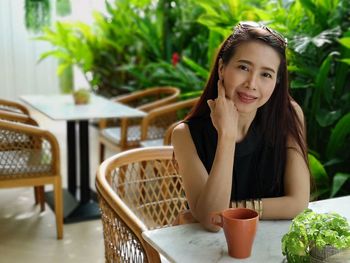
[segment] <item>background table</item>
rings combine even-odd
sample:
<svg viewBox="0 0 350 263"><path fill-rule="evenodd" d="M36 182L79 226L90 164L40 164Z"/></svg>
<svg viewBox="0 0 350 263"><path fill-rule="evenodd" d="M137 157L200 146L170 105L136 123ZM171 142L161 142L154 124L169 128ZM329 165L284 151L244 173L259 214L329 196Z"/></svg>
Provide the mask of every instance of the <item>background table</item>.
<svg viewBox="0 0 350 263"><path fill-rule="evenodd" d="M68 176L68 191L64 191L63 195L64 211L64 222L66 223L98 218L99 216L99 209L97 203L92 199L90 187L89 148L89 133L88 124L91 119L131 117L140 117L145 116L144 112L134 109L122 104L114 102L99 96L92 95L90 103L85 105L75 105L73 99L72 95L28 95L19 97L25 102L51 119L57 121L62 120L67 121L67 154ZM80 201L77 200L77 171L80 170ZM47 193L47 200L50 206L53 207L53 198L52 193ZM79 148L76 143L77 139L79 140ZM79 136L75 133L78 128ZM79 164L76 163L79 158Z"/></svg>
<svg viewBox="0 0 350 263"><path fill-rule="evenodd" d="M260 221L254 243L251 257L243 260L235 259L228 256L226 241L222 230L216 233L211 233L206 231L198 224L189 224L147 231L142 233L143 238L166 258L171 262L191 263L234 262L259 263L263 262L276 263L281 263L284 259L281 248L281 240L283 235L288 232L291 220L277 220L275 221ZM346 217L350 223L350 196L345 197L337 198L319 201L310 203L309 207L315 211L320 213L331 212L336 212Z"/></svg>

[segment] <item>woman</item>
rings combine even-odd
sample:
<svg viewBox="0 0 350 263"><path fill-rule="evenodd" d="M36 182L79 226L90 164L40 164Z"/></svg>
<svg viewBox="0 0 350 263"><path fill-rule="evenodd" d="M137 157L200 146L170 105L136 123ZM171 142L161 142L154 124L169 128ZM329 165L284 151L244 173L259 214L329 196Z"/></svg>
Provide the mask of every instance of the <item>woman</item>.
<svg viewBox="0 0 350 263"><path fill-rule="evenodd" d="M285 39L276 32L263 25L252 22L242 22L236 26L233 33L222 44L204 91L198 103L184 121L173 130L172 139L175 154L182 176L187 199L193 217L210 231L217 231L219 227L213 226L210 222L210 212L225 210L229 207L248 207L257 210L261 219L291 219L308 206L310 191L310 175L308 165L303 114L301 108L289 95Z"/></svg>

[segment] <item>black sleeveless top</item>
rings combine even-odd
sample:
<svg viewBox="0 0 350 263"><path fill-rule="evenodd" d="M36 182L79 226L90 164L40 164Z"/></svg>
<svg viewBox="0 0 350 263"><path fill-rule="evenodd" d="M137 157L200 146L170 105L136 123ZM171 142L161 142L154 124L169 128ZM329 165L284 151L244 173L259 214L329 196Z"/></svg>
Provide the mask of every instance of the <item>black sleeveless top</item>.
<svg viewBox="0 0 350 263"><path fill-rule="evenodd" d="M248 131L246 137L240 142L236 144L235 151L233 174L233 183L231 193L231 200L240 200L262 198L283 196L283 170L277 176L274 171L273 152L273 147L264 142L256 120L254 120ZM211 121L210 117L201 117L203 118L192 119L186 122L188 126L199 157L209 174L214 160L217 144L217 132ZM280 180L278 186L274 183L279 176Z"/></svg>

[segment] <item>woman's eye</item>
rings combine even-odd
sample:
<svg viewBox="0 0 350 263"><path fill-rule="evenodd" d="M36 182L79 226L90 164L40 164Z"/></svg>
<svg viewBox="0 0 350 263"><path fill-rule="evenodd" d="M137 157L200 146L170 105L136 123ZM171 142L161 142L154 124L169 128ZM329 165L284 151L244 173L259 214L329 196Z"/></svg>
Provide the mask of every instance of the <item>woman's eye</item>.
<svg viewBox="0 0 350 263"><path fill-rule="evenodd" d="M272 78L272 75L268 73L264 73L262 74L264 77L271 78Z"/></svg>
<svg viewBox="0 0 350 263"><path fill-rule="evenodd" d="M243 65L239 65L239 67L238 65L239 69L247 71L249 70L247 66Z"/></svg>

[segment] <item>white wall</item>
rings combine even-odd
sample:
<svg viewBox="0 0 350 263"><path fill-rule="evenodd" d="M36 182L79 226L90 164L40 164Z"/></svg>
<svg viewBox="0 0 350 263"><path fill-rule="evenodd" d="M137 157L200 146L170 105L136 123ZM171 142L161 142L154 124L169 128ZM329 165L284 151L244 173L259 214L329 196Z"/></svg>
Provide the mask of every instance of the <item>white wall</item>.
<svg viewBox="0 0 350 263"><path fill-rule="evenodd" d="M0 0L0 98L11 99L18 99L19 95L30 94L51 94L59 92L58 79L56 75L56 60L52 58L48 58L38 64L37 63L41 53L51 49L50 45L45 42L33 40L33 33L28 33L25 27L24 18L25 14L24 7L24 0ZM67 19L80 20L89 23L92 21L91 14L93 9L104 11L104 0L71 0L72 8L72 15ZM77 74L76 78L77 86L82 86L84 81L82 77ZM54 1L51 0L51 6L54 7ZM54 13L52 10L52 17L54 20Z"/></svg>

